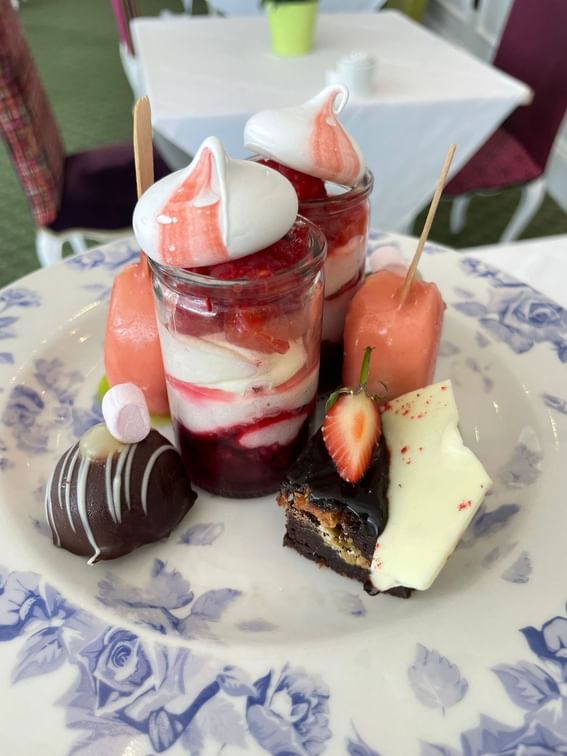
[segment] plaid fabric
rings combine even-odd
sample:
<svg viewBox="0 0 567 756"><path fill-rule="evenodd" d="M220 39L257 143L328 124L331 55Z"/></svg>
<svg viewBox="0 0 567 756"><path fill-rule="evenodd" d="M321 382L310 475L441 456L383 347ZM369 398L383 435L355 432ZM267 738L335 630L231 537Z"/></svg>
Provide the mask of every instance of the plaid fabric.
<svg viewBox="0 0 567 756"><path fill-rule="evenodd" d="M11 4L11 0L0 0L0 133L5 141L17 174L30 204L33 216L38 226L45 226L54 220L57 214L62 194L65 155L58 128L36 67L21 29L18 16Z"/></svg>

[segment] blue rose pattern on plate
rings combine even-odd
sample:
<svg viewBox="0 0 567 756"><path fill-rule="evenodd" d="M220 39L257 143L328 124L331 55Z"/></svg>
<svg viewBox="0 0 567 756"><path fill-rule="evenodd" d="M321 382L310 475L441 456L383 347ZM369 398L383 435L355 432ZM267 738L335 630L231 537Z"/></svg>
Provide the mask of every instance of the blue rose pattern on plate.
<svg viewBox="0 0 567 756"><path fill-rule="evenodd" d="M410 685L416 697L424 707L441 710L444 715L446 709L460 702L465 696L468 690L468 681L461 677L459 669L446 658L441 655L435 650L430 650L418 643L415 661L408 671Z"/></svg>
<svg viewBox="0 0 567 756"><path fill-rule="evenodd" d="M108 271L114 273L130 263L138 260L140 252L134 241L129 239L122 242L114 243L105 247L100 247L94 248L80 255L75 255L67 259L64 263L72 268L81 272L90 271L97 269Z"/></svg>
<svg viewBox="0 0 567 756"><path fill-rule="evenodd" d="M147 641L129 630L107 625L92 615L73 606L35 574L0 569L0 641L21 640L12 677L12 683L53 672L66 664L74 667L77 673L73 683L60 702L65 706L67 727L88 732L86 739L76 744L71 753L80 753L83 747L97 744L100 754L121 754L126 743L141 735L146 739L145 749L163 753L179 741L190 754L199 754L206 743L216 741L218 753L228 744L244 747L257 744L267 753L315 756L325 751L331 736L329 721L329 690L322 679L288 663L279 669L271 669L255 680L241 669L214 661L187 648L177 648Z"/></svg>
<svg viewBox="0 0 567 756"><path fill-rule="evenodd" d="M0 339L1 341L17 338L18 332L17 325L20 318L19 315L4 315L4 313L15 308L20 308L39 307L41 304L41 299L37 293L30 289L22 287L11 287L0 292ZM0 354L0 365L12 365L14 362L13 352L3 351Z"/></svg>
<svg viewBox="0 0 567 756"><path fill-rule="evenodd" d="M555 754L567 754L567 616L555 616L543 624L541 628L527 627L520 629L538 662L529 661L498 665L492 670L498 677L512 703L525 713L521 727L512 727L481 714L479 726L461 734L461 750L440 744L425 743L422 753L426 756L460 756L482 756L486 754L505 756L543 756Z"/></svg>
<svg viewBox="0 0 567 756"><path fill-rule="evenodd" d="M481 326L499 341L506 343L517 355L531 350L536 344L547 343L555 350L560 361L567 362L567 311L527 285L476 259L466 258L461 261L461 268L469 275L486 279L490 285L488 303L483 303L466 298L462 301L453 303L454 308L464 314L476 318Z"/></svg>
<svg viewBox="0 0 567 756"><path fill-rule="evenodd" d="M69 666L77 675L60 703L65 707L67 727L84 732L71 751L77 754L95 744L100 753L121 753L137 736L143 743L141 752L163 752L179 743L187 753L198 754L215 744L217 753L229 745L243 749L254 744L273 754L347 753L353 756L379 755L351 722L351 735L340 744L332 740L329 705L332 693L321 678L290 663L251 676L231 666L211 669L207 680L202 679L212 660L184 647L166 646L126 629L109 625L70 603L33 573L0 571L0 640L19 642L12 678L13 684ZM423 744L423 754L524 754L532 756L567 752L567 616L556 616L538 628L528 627L522 631L536 659L512 665L500 665L494 669L512 703L525 714L521 727L509 726L483 715L478 726L461 734L461 748L429 743ZM489 285L487 301L478 302L469 290L459 287L454 308L478 323L477 340L480 348L498 340L520 355L542 344L552 348L561 362L567 362L567 316L565 311L527 286L475 260L464 258L460 263L467 275L485 279ZM6 434L0 441L0 472L14 466L9 451L10 438L28 455L48 452L51 434L62 429L75 437L101 418L97 401L86 407L76 407L78 389L84 377L56 359L35 361L34 371L37 388L21 384L11 387L2 418ZM195 598L184 578L157 559L133 618L143 626L182 637L210 637L210 625L238 595L224 594L201 612L198 603L207 593ZM448 711L466 696L468 684L453 661L419 644L409 681L417 699L434 713ZM87 277L80 286L100 298L108 293L108 276L138 258L138 250L128 241L69 259L66 264L80 277L92 270L102 272L100 283ZM41 296L29 287L13 287L0 292L0 339L8 342L18 337L27 309L41 307ZM466 546L514 523L520 506L507 500L494 508L482 507L463 541ZM528 447L517 449L500 479L509 487L531 484L516 475L538 476L540 459ZM178 545L208 548L223 532L224 522L193 525L178 535ZM512 564L497 573L513 590L529 581L533 568L530 554L520 547ZM135 587L109 578L100 584L99 600L130 611ZM178 586L171 606L151 600L152 582L161 578ZM337 611L364 618L365 604L346 593L337 600ZM498 544L482 560L486 567L503 560L520 545L516 542ZM540 400L557 416L567 416L567 398L545 392ZM267 619L252 617L237 626L250 633L265 633L275 628ZM199 632L180 631L179 610L186 610L185 620L199 616ZM15 360L12 351L0 351L0 370L11 370ZM370 245L384 244L385 235L372 233ZM458 353L458 346L447 343L444 354L448 357ZM433 254L447 251L432 245L426 251ZM45 525L37 519L31 526L41 530Z"/></svg>
<svg viewBox="0 0 567 756"><path fill-rule="evenodd" d="M228 665L216 669L212 661L189 650L149 642L127 629L108 626L90 614L74 607L35 574L0 569L0 641L22 640L12 673L12 683L52 672L67 664L76 668L77 676L61 702L65 707L67 727L88 731L88 737L71 751L77 753L86 742L90 745L100 742L101 753L119 753L123 743L141 734L148 739L148 746L161 754L180 740L189 753L200 753L201 746L210 740L242 747L254 741L268 753L316 756L326 751L332 736L329 719L330 692L321 678L289 664L253 680L244 670ZM499 665L493 668L513 704L525 712L522 726L513 728L482 714L479 726L461 734L461 751L442 744L424 743L423 754L454 756L462 752L468 756L567 753L567 616L554 616L539 628L527 627L520 629L538 663L530 661ZM445 710L463 700L469 686L457 667L440 654L418 644L415 661L408 671L410 684L418 700L427 708ZM354 737L348 738L344 748L350 756L379 756L361 737L353 725Z"/></svg>
<svg viewBox="0 0 567 756"><path fill-rule="evenodd" d="M99 584L98 600L101 604L120 610L121 616L164 635L171 635L190 640L206 638L212 640L217 640L210 623L217 622L229 605L241 595L240 591L230 588L224 588L206 591L196 598L188 581L175 569L169 570L163 560L155 559L149 579L144 587L129 584L110 572Z"/></svg>
<svg viewBox="0 0 567 756"><path fill-rule="evenodd" d="M12 432L17 448L28 453L40 454L49 451L50 435L68 428L73 438L79 438L89 427L103 420L99 402L94 398L90 407L86 409L75 406L78 392L84 382L84 377L80 371L73 369L68 371L60 357L52 359L38 359L34 361L34 376L38 384L38 389L19 383L11 389L1 420L4 426Z"/></svg>

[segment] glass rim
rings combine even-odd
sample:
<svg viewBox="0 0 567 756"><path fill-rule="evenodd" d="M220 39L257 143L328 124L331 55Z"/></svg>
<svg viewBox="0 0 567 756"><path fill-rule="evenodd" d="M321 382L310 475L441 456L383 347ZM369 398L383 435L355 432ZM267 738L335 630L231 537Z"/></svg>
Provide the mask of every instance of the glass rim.
<svg viewBox="0 0 567 756"><path fill-rule="evenodd" d="M354 186L350 187L344 185L333 181L324 182L344 187L347 190L337 195L332 195L322 198L299 201L299 208L305 207L309 209L314 208L337 204L341 202L353 200L366 197L371 194L374 184L374 175L370 169L366 167L364 174ZM257 162L263 159L269 159L262 155L256 153L245 159Z"/></svg>
<svg viewBox="0 0 567 756"><path fill-rule="evenodd" d="M295 227L298 222L308 227L310 244L308 253L292 266L273 273L268 278L258 279L245 278L231 279L221 279L179 267L171 266L158 262L147 256L147 258L151 271L161 280L170 279L178 283L192 284L206 288L228 291L236 287L250 289L257 287L265 287L266 280L278 284L285 283L288 278L294 283L298 274L304 274L315 268L321 269L326 258L327 252L327 240L319 226L298 213L290 230Z"/></svg>
<svg viewBox="0 0 567 756"><path fill-rule="evenodd" d="M367 168L359 181L352 187L346 187L347 191L335 195L331 195L326 197L299 201L299 206L300 210L303 208L307 209L329 207L329 205L337 205L337 204L364 198L370 196L374 185L374 176L371 170ZM330 181L328 182L337 186L345 186L335 182Z"/></svg>

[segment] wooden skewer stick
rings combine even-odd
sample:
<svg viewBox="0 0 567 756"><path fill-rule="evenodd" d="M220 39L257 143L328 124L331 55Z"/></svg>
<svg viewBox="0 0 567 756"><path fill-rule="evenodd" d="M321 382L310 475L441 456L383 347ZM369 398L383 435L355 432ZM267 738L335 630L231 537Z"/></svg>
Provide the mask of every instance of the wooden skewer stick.
<svg viewBox="0 0 567 756"><path fill-rule="evenodd" d="M456 148L456 144L452 144L447 153L429 210L417 246L415 253L403 283L400 289L400 305L403 305L413 283L417 270L421 255L428 237L446 181L447 177Z"/></svg>
<svg viewBox="0 0 567 756"><path fill-rule="evenodd" d="M137 100L134 107L133 124L133 137L137 191L138 199L154 182L154 172L151 115L150 103L148 97L144 96Z"/></svg>
<svg viewBox="0 0 567 756"><path fill-rule="evenodd" d="M143 96L135 102L133 117L133 139L137 193L138 199L154 182L154 171L151 112L148 96ZM150 273L146 255L141 250L140 257L140 263L145 272Z"/></svg>

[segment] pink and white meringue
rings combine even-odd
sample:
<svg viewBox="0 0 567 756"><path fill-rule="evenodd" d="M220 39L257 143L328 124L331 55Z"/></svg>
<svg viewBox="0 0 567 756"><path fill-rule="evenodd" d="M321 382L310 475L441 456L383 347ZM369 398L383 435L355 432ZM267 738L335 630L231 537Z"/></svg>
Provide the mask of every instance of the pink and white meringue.
<svg viewBox="0 0 567 756"><path fill-rule="evenodd" d="M140 246L151 259L171 266L185 268L212 265L252 254L279 240L293 226L298 210L297 196L290 182L278 173L265 166L250 161L230 159L217 137L209 137L202 144L189 166L164 178L150 187L137 203L133 218L134 233Z"/></svg>
<svg viewBox="0 0 567 756"><path fill-rule="evenodd" d="M346 186L354 186L365 173L365 162L361 151L356 143L347 133L337 119L348 101L348 90L343 84L336 84L326 88L303 105L262 111L252 116L245 125L244 140L247 149L314 177Z"/></svg>

